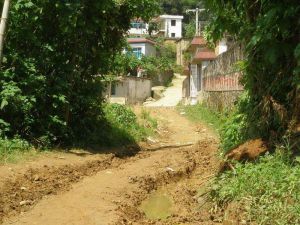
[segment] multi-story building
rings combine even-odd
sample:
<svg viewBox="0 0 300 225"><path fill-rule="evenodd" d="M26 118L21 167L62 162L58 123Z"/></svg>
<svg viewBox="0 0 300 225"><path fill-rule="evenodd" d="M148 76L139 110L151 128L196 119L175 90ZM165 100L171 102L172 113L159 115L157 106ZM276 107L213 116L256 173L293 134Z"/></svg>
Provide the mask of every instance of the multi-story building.
<svg viewBox="0 0 300 225"><path fill-rule="evenodd" d="M179 15L161 15L158 20L159 24L159 33L162 33L164 37L168 38L172 38L177 39L182 38L182 21L184 17Z"/></svg>
<svg viewBox="0 0 300 225"><path fill-rule="evenodd" d="M147 35L148 33L149 24L144 22L143 20L137 19L132 21L131 22L131 27L129 31L129 35L139 37Z"/></svg>
<svg viewBox="0 0 300 225"><path fill-rule="evenodd" d="M175 39L179 39L182 38L182 21L184 17L183 16L175 15L162 15L152 20L157 23L158 23L158 30L153 32L154 35L161 35L167 38ZM141 37L147 35L148 35L149 25L149 24L139 19L138 19L131 21L131 27L128 33L130 36Z"/></svg>

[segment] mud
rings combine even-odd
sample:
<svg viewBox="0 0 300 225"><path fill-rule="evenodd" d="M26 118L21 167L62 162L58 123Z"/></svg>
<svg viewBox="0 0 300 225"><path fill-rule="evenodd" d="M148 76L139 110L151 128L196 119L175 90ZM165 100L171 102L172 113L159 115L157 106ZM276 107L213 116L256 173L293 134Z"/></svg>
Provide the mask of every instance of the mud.
<svg viewBox="0 0 300 225"><path fill-rule="evenodd" d="M237 161L241 161L254 160L256 159L263 154L267 152L268 148L266 143L260 139L256 139L254 140L250 140L234 149L227 154L226 153L226 157L229 159L232 159Z"/></svg>
<svg viewBox="0 0 300 225"><path fill-rule="evenodd" d="M72 184L78 182L87 176L91 176L104 169L117 166L121 164L121 160L116 158L112 155L103 160L96 160L87 162L81 165L66 165L58 167L44 165L44 168L29 169L23 174L16 176L13 180L9 179L1 186L0 193L1 193L0 200L0 222L2 222L4 217L8 217L27 211L39 201L42 197L49 195L58 194L70 190Z"/></svg>
<svg viewBox="0 0 300 225"><path fill-rule="evenodd" d="M219 161L216 156L217 142L213 139L207 139L209 140L204 140L189 148L181 149L185 155L187 163L183 165L181 169L173 172L157 173L153 176L141 177L134 180L139 183L139 191L128 195L127 202L121 205L117 211L119 215L119 221L113 224L153 225L151 224L163 225L186 224L192 225L196 224L211 225L220 224L222 220L222 213L211 212L212 204L207 197L207 192L203 193L203 190L207 184L214 176L217 173ZM147 196L155 194L156 192L161 193L161 192L168 196L173 202L172 212L170 216L164 219L149 219L144 212L140 209L140 205L148 198Z"/></svg>
<svg viewBox="0 0 300 225"><path fill-rule="evenodd" d="M212 206L207 197L205 188L218 170L219 162L217 155L218 143L217 138L207 130L204 125L189 122L174 110L162 108L163 109L154 109L150 112L161 120L158 131L159 136L152 138L156 142L144 143L140 146L145 150L132 157L120 159L111 154L97 160L93 160L93 155L87 158L83 157L81 163L77 163L50 166L46 164L37 164L18 175L8 178L0 188L0 220L5 224L41 224L45 225L60 224L88 225L129 224L141 225L146 224L168 225L181 224L201 224L206 225L219 224L222 219L218 213L211 211ZM163 190L173 203L171 215L164 220L153 220L147 219L145 214L140 209L141 203L154 193ZM64 160L68 163L68 155Z"/></svg>

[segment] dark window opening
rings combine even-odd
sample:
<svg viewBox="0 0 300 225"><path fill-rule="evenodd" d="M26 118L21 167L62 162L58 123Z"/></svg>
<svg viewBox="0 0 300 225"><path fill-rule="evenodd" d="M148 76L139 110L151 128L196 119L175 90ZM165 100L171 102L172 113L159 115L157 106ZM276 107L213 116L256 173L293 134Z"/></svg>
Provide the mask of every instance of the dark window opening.
<svg viewBox="0 0 300 225"><path fill-rule="evenodd" d="M117 84L113 83L111 85L111 94L112 96L116 95L116 85Z"/></svg>
<svg viewBox="0 0 300 225"><path fill-rule="evenodd" d="M171 33L171 37L174 38L175 38L176 34L175 36L175 33Z"/></svg>
<svg viewBox="0 0 300 225"><path fill-rule="evenodd" d="M176 20L171 20L171 26L176 26Z"/></svg>

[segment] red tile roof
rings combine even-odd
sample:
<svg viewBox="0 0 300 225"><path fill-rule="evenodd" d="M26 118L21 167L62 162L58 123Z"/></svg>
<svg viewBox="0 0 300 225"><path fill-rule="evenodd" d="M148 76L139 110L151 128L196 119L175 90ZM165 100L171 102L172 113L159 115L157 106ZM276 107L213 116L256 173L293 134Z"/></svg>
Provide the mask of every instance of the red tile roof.
<svg viewBox="0 0 300 225"><path fill-rule="evenodd" d="M128 43L149 43L153 45L154 45L157 43L153 41L145 38L129 38L127 39Z"/></svg>
<svg viewBox="0 0 300 225"><path fill-rule="evenodd" d="M194 37L193 41L192 39L191 45L195 45L200 46L198 45L202 46L200 45L206 45L207 43L203 37L199 36L195 37Z"/></svg>
<svg viewBox="0 0 300 225"><path fill-rule="evenodd" d="M193 63L197 63L203 61L213 60L217 57L214 51L206 48L201 50L196 53L193 59Z"/></svg>

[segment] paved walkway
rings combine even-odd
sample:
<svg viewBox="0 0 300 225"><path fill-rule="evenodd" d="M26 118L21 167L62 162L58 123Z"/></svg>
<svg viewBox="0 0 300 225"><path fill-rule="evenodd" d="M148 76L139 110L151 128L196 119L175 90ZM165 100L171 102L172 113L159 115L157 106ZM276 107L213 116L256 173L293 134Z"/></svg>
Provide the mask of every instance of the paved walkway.
<svg viewBox="0 0 300 225"><path fill-rule="evenodd" d="M180 76L179 74L175 74L175 77L172 82L173 85L172 86L167 88L163 94L165 96L157 101L146 103L143 105L146 107L173 107L177 105L182 99L182 88L183 82L186 77L184 76Z"/></svg>

